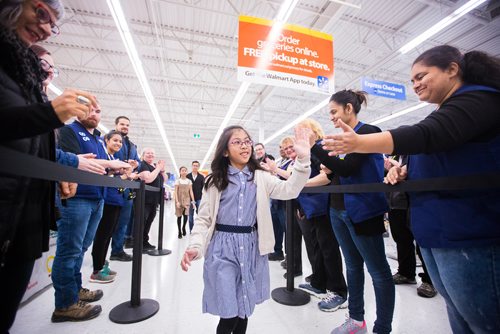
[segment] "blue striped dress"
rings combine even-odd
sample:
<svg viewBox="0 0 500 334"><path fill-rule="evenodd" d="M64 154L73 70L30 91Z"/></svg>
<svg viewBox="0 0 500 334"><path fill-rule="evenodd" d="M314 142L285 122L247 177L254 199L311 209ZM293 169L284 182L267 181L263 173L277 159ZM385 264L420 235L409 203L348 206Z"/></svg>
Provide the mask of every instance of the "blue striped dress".
<svg viewBox="0 0 500 334"><path fill-rule="evenodd" d="M253 313L255 306L270 298L269 268L267 255L261 256L259 252L257 231L250 233L235 233L216 231L215 232L206 252L204 266L204 273L203 312L219 316L223 318L232 318L237 316L241 318L249 317ZM246 167L241 171L229 165L228 175L229 185L221 194L219 210L216 223L228 225L251 226L256 223L256 185L252 179L252 173Z"/></svg>

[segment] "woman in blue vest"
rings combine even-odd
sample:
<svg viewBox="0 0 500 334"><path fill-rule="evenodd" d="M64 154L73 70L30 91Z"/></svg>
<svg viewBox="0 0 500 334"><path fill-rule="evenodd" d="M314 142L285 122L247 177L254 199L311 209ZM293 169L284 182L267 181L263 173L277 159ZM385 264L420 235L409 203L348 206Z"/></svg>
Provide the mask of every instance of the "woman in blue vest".
<svg viewBox="0 0 500 334"><path fill-rule="evenodd" d="M118 222L120 212L125 200L123 188L119 188L107 187L104 199L104 204L102 217L100 221L94 238L92 251L93 267L93 272L90 277L90 282L99 283L109 283L114 281L117 272L110 270L106 256L112 236ZM107 156L108 160L115 160L114 154L118 152L122 148L123 137L120 132L113 130L104 136ZM133 166L127 170L123 170L123 173L111 174L109 175L120 177L123 179L136 178L137 174L132 172L135 167L139 164L134 160L130 160L129 164Z"/></svg>
<svg viewBox="0 0 500 334"><path fill-rule="evenodd" d="M500 169L500 61L482 52L472 51L462 55L456 48L445 45L432 48L423 53L414 61L411 72L413 87L420 100L435 104L438 108L418 124L379 133L361 136L353 132L341 122L337 123L345 133L328 137L324 148L335 151L329 154L352 152L379 152L411 155L407 169L393 169L388 175L388 182L393 184L405 178L413 180L450 176L462 176L485 173L498 173ZM419 245L433 283L446 302L450 324L454 333L500 333L500 190L439 191L410 193L411 223L414 236Z"/></svg>
<svg viewBox="0 0 500 334"><path fill-rule="evenodd" d="M367 333L367 328L364 318L364 262L373 280L376 299L376 309L377 317L372 332L381 333L390 333L394 308L395 292L391 271L386 258L383 237L385 230L383 217L388 208L384 193L357 193L343 195L343 206L330 207L330 216L333 229L345 259L347 276L349 312L349 317L346 322L332 331L333 334L354 333ZM348 154L342 159L338 157L329 156L327 151L323 150L320 143L311 136L311 153L319 159L335 175L339 175L341 184L353 184L377 182L382 182L384 175L384 163L382 154ZM379 128L359 121L357 116L361 109L362 104L366 104L366 92L344 90L336 93L331 97L329 104L330 118L334 123L341 120L345 123L356 133L364 134L380 132Z"/></svg>

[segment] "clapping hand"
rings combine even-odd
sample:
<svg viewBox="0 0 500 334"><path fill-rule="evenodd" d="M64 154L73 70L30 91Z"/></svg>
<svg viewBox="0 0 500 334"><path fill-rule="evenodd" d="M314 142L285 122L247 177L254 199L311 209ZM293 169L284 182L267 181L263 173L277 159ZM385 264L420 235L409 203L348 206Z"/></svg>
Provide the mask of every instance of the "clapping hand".
<svg viewBox="0 0 500 334"><path fill-rule="evenodd" d="M384 183L393 185L396 184L401 181L405 180L407 177L407 166L405 165L403 166L393 166L388 172L385 178L384 179Z"/></svg>
<svg viewBox="0 0 500 334"><path fill-rule="evenodd" d="M310 137L312 130L308 128L298 126L294 128L295 136L295 140L294 147L293 147L297 155L297 158L300 159L311 156L310 155L310 147L311 149L310 141Z"/></svg>
<svg viewBox="0 0 500 334"><path fill-rule="evenodd" d="M359 135L355 133L353 129L347 125L339 118L335 123L335 127L342 129L343 132L338 134L332 135L327 135L323 141L323 149L330 151L329 154L331 156L335 156L341 154L346 154L350 153L355 152L358 147L359 143Z"/></svg>

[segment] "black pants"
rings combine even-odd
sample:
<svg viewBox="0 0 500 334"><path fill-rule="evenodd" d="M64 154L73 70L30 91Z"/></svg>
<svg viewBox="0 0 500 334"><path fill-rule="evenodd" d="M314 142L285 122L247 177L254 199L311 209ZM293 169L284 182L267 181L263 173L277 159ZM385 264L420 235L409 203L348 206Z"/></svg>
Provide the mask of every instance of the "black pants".
<svg viewBox="0 0 500 334"><path fill-rule="evenodd" d="M417 243L416 247L416 251L419 258L422 264L423 273L420 273L419 276L421 279L423 283L427 283L433 285L432 282L432 281L428 273L427 268L426 266L420 250L420 248Z"/></svg>
<svg viewBox="0 0 500 334"><path fill-rule="evenodd" d="M187 215L182 215L182 218L181 216L177 217L178 234L181 235L183 234L183 229L184 231L187 223L188 217ZM183 221L182 230L181 227L181 220L183 217Z"/></svg>
<svg viewBox="0 0 500 334"><path fill-rule="evenodd" d="M410 226L408 212L408 210L393 209L389 211L389 219L390 227L394 241L396 241L398 262L398 273L410 279L414 279L416 274L416 261L414 239Z"/></svg>
<svg viewBox="0 0 500 334"><path fill-rule="evenodd" d="M0 334L7 334L14 321L20 303L28 285L33 270L34 260L30 261L24 262L7 261L4 267L0 267L0 330Z"/></svg>
<svg viewBox="0 0 500 334"><path fill-rule="evenodd" d="M221 318L217 327L216 334L242 334L246 333L246 330L248 322L248 318L243 319L238 317L233 317L235 318Z"/></svg>
<svg viewBox="0 0 500 334"><path fill-rule="evenodd" d="M315 250L318 246L317 245L317 240L312 228L312 224L308 220L304 218L297 218L297 224L299 228L305 243L307 256L312 267L316 260L315 257ZM301 262L301 251L302 247L301 242L299 244L296 236L297 232L295 235L294 246L296 253ZM295 260L297 260L297 256L296 254Z"/></svg>
<svg viewBox="0 0 500 334"><path fill-rule="evenodd" d="M104 265L111 238L116 228L121 208L120 206L112 205L105 204L103 210L103 214L95 235L93 245L92 252L93 266L94 272L98 271L102 269Z"/></svg>
<svg viewBox="0 0 500 334"><path fill-rule="evenodd" d="M151 227L152 224L155 218L158 205L159 204L150 204L146 203L145 205L144 212L145 216L144 220L143 241L145 243L149 241L149 234Z"/></svg>
<svg viewBox="0 0 500 334"><path fill-rule="evenodd" d="M315 217L308 220L312 231L312 239L316 239L314 251L314 263L312 263L313 275L311 278L311 285L316 288L323 290L327 289L334 292L342 297L347 298L347 287L343 272L341 255L338 243L334 234L328 215Z"/></svg>

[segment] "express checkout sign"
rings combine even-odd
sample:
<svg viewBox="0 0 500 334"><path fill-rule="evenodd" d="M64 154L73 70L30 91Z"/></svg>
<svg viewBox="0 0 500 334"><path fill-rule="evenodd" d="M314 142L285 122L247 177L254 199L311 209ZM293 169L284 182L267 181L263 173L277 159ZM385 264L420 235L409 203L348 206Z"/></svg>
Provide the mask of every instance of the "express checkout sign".
<svg viewBox="0 0 500 334"><path fill-rule="evenodd" d="M394 83L387 82L374 80L368 78L362 77L362 89L369 94L383 97L396 99L401 100L406 100L405 86Z"/></svg>
<svg viewBox="0 0 500 334"><path fill-rule="evenodd" d="M239 16L238 62L238 80L251 82L330 94L334 92L333 73L333 36L324 33L295 25L285 24L280 32L273 37L269 37L274 21L248 16Z"/></svg>

